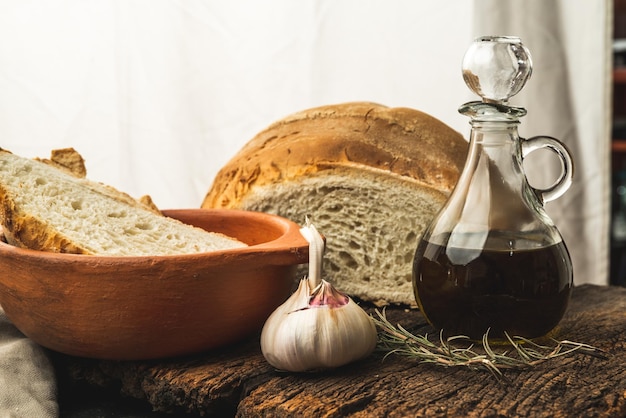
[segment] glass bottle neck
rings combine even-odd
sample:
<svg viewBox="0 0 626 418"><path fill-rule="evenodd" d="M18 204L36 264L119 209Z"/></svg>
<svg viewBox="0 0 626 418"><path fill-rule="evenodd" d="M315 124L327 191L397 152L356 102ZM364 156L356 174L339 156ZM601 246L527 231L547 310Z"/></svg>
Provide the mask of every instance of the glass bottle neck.
<svg viewBox="0 0 626 418"><path fill-rule="evenodd" d="M525 178L522 167L521 145L517 129L519 121L480 121L472 120L468 158L460 181L464 181L467 176L471 177L474 184L477 178L489 179L487 183L494 183L491 187L500 184L508 184L512 192L517 193L522 189Z"/></svg>
<svg viewBox="0 0 626 418"><path fill-rule="evenodd" d="M500 146L513 145L519 143L519 137L517 127L519 125L519 121L488 121L472 120L470 123L472 127L470 137L470 146L474 145L493 146Z"/></svg>
<svg viewBox="0 0 626 418"><path fill-rule="evenodd" d="M471 118L471 130L468 154L465 166L453 191L447 202L427 232L433 241L462 248L497 248L500 237L510 238L511 242L516 241L516 248L530 248L548 243L560 242L560 236L547 216L532 187L528 184L523 168L522 141L518 133L519 120L514 117L504 117L501 113L488 115L482 114Z"/></svg>

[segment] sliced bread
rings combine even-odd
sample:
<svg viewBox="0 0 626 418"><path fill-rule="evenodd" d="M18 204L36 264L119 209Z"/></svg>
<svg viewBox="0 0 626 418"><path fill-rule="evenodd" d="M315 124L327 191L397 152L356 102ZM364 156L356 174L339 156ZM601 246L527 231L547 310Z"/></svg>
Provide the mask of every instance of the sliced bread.
<svg viewBox="0 0 626 418"><path fill-rule="evenodd" d="M21 157L4 150L0 150L0 219L7 242L16 246L46 251L82 254L120 256L157 255L168 255L203 252L242 247L246 245L238 240L191 226L164 216L151 205L136 201L126 194L106 185L86 179L78 164L66 165L53 156L50 160L34 160Z"/></svg>
<svg viewBox="0 0 626 418"><path fill-rule="evenodd" d="M83 157L73 148L64 148L62 149L56 149L51 151L50 159L35 158L35 160L49 164L61 170L67 170L68 173L80 178L86 178L87 171ZM152 211L161 215L160 211L154 203L149 195L146 195L136 199L125 193L118 190L111 186L97 182L92 182L91 186L98 189L101 193L109 195L112 197L125 202L133 206L139 206Z"/></svg>
<svg viewBox="0 0 626 418"><path fill-rule="evenodd" d="M461 135L442 122L422 112L406 108L390 108L373 103L357 102L319 107L299 112L276 122L250 140L218 173L202 205L206 208L236 208L274 213L300 223L308 216L327 240L324 269L329 278L340 288L353 296L382 305L390 303L415 304L411 282L412 260L419 236L445 202L456 182L464 164L468 144Z"/></svg>

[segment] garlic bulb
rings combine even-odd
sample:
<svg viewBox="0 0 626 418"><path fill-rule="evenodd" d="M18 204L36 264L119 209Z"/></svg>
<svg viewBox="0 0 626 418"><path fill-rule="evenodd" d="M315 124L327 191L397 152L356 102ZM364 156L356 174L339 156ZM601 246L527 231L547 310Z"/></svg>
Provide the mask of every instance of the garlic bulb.
<svg viewBox="0 0 626 418"><path fill-rule="evenodd" d="M372 318L349 297L335 289L329 282L322 280L313 288L312 283L317 283L321 272L321 258L323 250L323 239L307 219L307 227L302 230L303 235L311 243L310 250L309 277L301 280L298 288L285 303L276 309L265 323L261 336L261 349L264 356L271 365L282 370L297 372L323 368L337 367L365 357L372 353L377 343L377 332Z"/></svg>

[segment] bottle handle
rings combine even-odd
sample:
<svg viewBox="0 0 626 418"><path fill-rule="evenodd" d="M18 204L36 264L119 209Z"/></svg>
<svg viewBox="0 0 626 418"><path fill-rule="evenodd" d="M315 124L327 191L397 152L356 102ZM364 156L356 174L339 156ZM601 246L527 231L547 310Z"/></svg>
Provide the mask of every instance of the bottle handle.
<svg viewBox="0 0 626 418"><path fill-rule="evenodd" d="M561 175L552 186L545 189L534 189L535 193L540 197L542 202L545 203L556 199L563 195L568 190L572 183L573 174L574 168L571 156L565 145L555 138L546 136L536 136L531 138L522 140L521 143L522 158L524 158L533 151L544 148L547 148L554 152L560 157L561 165Z"/></svg>

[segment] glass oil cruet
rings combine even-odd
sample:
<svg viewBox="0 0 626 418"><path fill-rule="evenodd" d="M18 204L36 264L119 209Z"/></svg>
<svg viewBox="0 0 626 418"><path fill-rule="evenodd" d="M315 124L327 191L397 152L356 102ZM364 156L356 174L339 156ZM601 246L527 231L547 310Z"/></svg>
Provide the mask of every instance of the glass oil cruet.
<svg viewBox="0 0 626 418"><path fill-rule="evenodd" d="M573 171L572 160L566 148L556 139L544 136L525 139L519 137L517 129L519 118L526 114L525 108L508 106L508 99L519 92L532 73L531 55L518 37L489 36L477 38L468 49L463 60L463 78L470 89L482 97L482 101L469 102L459 107L459 112L470 117L471 132L467 159L457 184L447 202L420 238L413 262L413 288L419 307L430 323L447 336L464 335L474 340L481 340L486 332L491 341L503 339L504 335L534 338L546 335L556 327L566 310L573 285L573 274L570 256L561 235L544 210L543 204L561 196L571 185ZM523 170L523 160L530 152L546 147L557 154L561 163L561 175L552 186L546 189L532 188Z"/></svg>

